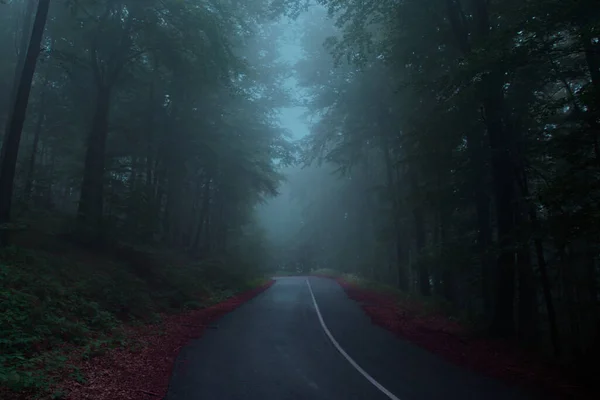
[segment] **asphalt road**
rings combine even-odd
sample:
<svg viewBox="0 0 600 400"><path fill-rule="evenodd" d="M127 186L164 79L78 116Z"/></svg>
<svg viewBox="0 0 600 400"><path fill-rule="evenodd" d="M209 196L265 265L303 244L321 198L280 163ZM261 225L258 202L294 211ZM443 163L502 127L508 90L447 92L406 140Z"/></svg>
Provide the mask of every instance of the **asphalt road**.
<svg viewBox="0 0 600 400"><path fill-rule="evenodd" d="M454 366L374 325L355 302L349 299L335 281L319 278L292 277L280 279L268 290L216 322L217 328L207 330L202 337L182 350L174 370L166 400L432 400L475 399L494 400L507 399L521 400L533 398L491 379ZM318 313L337 345L333 342L321 323Z"/></svg>

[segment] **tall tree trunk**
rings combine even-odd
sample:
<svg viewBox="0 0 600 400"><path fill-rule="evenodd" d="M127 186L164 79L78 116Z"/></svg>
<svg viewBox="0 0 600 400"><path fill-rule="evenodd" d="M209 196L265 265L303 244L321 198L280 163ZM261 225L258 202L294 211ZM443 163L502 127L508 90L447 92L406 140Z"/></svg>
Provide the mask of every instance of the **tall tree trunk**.
<svg viewBox="0 0 600 400"><path fill-rule="evenodd" d="M423 211L421 207L416 207L413 212L415 227L415 233L416 255L418 262L419 289L421 295L426 296L431 295L430 277L427 262L423 260L422 253L425 246L425 231Z"/></svg>
<svg viewBox="0 0 600 400"><path fill-rule="evenodd" d="M11 122L10 115L14 106L15 97L16 97L19 85L21 74L22 74L28 47L28 43L30 39L30 34L32 31L32 21L34 16L35 4L36 0L27 0L26 8L23 17L23 25L20 31L21 37L20 35L19 45L17 49L17 63L15 67L13 77L11 89L8 100L9 110L9 117L6 122L5 132L9 131Z"/></svg>
<svg viewBox="0 0 600 400"><path fill-rule="evenodd" d="M206 198L206 208L204 220L202 226L202 233L200 245L199 249L203 255L207 255L210 251L212 242L211 239L212 234L211 227L213 220L212 216L214 211L213 210L214 201L212 201L214 195L215 189L213 189L212 180L211 178L207 192L208 196Z"/></svg>
<svg viewBox="0 0 600 400"><path fill-rule="evenodd" d="M25 182L25 187L23 195L23 202L25 207L28 208L30 204L31 195L33 186L34 174L35 170L36 158L37 153L42 129L45 119L45 113L43 109L44 106L42 105L37 118L36 125L34 131L34 136L30 153L27 170L27 174Z"/></svg>
<svg viewBox="0 0 600 400"><path fill-rule="evenodd" d="M36 123L34 131L34 136L31 150L28 163L27 174L25 182L25 187L23 196L25 208L29 206L33 183L36 160L41 133L46 116L46 98L48 87L48 72L46 72L40 97Z"/></svg>
<svg viewBox="0 0 600 400"><path fill-rule="evenodd" d="M211 180L209 175L207 175L202 192L202 203L199 214L198 218L197 227L193 241L191 246L194 253L203 248L203 242L202 240L205 236L205 226L207 221L207 217L209 212L210 200L210 182Z"/></svg>
<svg viewBox="0 0 600 400"><path fill-rule="evenodd" d="M170 242L177 245L182 231L182 213L182 198L185 194L184 191L185 167L178 156L175 142L170 151L171 155L167 161L169 165L167 175L167 203L168 221L165 220Z"/></svg>
<svg viewBox="0 0 600 400"><path fill-rule="evenodd" d="M488 74L483 77L479 88L486 119L486 124L491 152L491 161L493 185L500 251L497 262L495 298L494 310L490 328L492 332L502 336L512 336L515 331L514 311L515 277L516 267L513 243L515 212L515 184L514 169L512 157L513 143L509 130L505 129L503 117L504 113L504 75L502 70L495 66L491 66ZM484 46L490 32L489 5L489 0L473 0L476 37L479 45Z"/></svg>
<svg viewBox="0 0 600 400"><path fill-rule="evenodd" d="M145 177L146 187L150 187L152 182L152 172L153 150L155 146L155 125L156 121L155 114L155 104L156 100L155 89L155 85L151 83L148 99L147 110L146 145L146 170Z"/></svg>
<svg viewBox="0 0 600 400"><path fill-rule="evenodd" d="M54 197L53 196L54 178L56 163L56 152L51 148L49 148L50 156L50 167L48 173L49 177L46 196L44 198L46 205L47 209L54 209L55 205Z"/></svg>
<svg viewBox="0 0 600 400"><path fill-rule="evenodd" d="M442 275L443 285L442 284L443 295L452 305L457 306L458 302L456 287L456 277L453 269L453 265L444 264L442 267L443 269ZM447 208L441 203L439 205L439 242L440 248L439 259L443 261L444 250L446 245L447 235L448 217L449 217Z"/></svg>
<svg viewBox="0 0 600 400"><path fill-rule="evenodd" d="M491 152L491 164L494 200L498 230L500 253L497 260L496 271L494 305L490 330L499 336L511 336L515 333L514 310L515 280L516 269L513 242L515 212L513 203L515 196L515 180L511 157L512 137L505 128L503 118L504 114L503 71L492 65L480 82L478 95L486 115L485 121ZM486 46L491 27L488 8L491 3L487 0L471 0L473 19L473 31L470 35L468 22L458 0L446 0L448 18L459 48L466 57L472 50L472 43L481 47Z"/></svg>
<svg viewBox="0 0 600 400"><path fill-rule="evenodd" d="M530 205L529 210L530 220L532 224L532 229L536 232L536 236L534 239L534 245L540 277L540 281L548 318L550 337L555 356L557 357L561 355L561 348L556 317L556 313L551 288L547 265L544 253L543 245L542 241L539 237L540 226L536 211L532 205Z"/></svg>
<svg viewBox="0 0 600 400"><path fill-rule="evenodd" d="M106 144L108 132L108 124L110 107L111 89L111 85L99 85L97 89L96 106L91 129L88 138L85 159L84 170L78 212L78 219L79 229L83 232L88 232L94 239L102 239L103 234L102 229L103 208L104 196L104 181L106 149Z"/></svg>
<svg viewBox="0 0 600 400"><path fill-rule="evenodd" d="M159 196L160 190L160 185L162 181L163 169L161 163L161 158L162 154L160 150L160 146L158 146L155 157L152 178L152 185L151 189L153 198L156 205L160 208Z"/></svg>
<svg viewBox="0 0 600 400"><path fill-rule="evenodd" d="M130 36L134 18L135 7L130 9L124 24L120 39L116 43L111 55L103 60L98 51L98 43L103 29L99 28L90 43L89 54L89 65L92 71L96 88L96 106L88 139L86 151L83 177L77 218L79 231L86 234L90 239L102 242L105 238L103 230L104 180L106 157L106 146L108 133L109 117L112 91L123 69L128 63L127 55L130 49ZM110 16L114 2L108 1L104 12L99 18L100 27L104 24Z"/></svg>
<svg viewBox="0 0 600 400"><path fill-rule="evenodd" d="M451 206L444 201L443 167L439 163L436 167L436 187L438 194L438 198L436 202L435 213L437 221L434 227L434 234L435 240L434 244L437 248L437 255L436 259L443 263L441 277L441 293L452 305L457 306L456 285L456 277L453 269L454 265L444 262L444 258L446 246L448 220L451 215ZM444 149L437 149L438 153L443 153Z"/></svg>
<svg viewBox="0 0 600 400"><path fill-rule="evenodd" d="M429 296L431 293L430 277L426 262L424 262L422 252L426 245L425 228L425 224L423 212L423 207L417 202L413 209L415 244L417 263L419 282L419 290L421 295L425 296ZM416 174L413 170L410 174L411 183L413 194L417 199L419 195L419 191Z"/></svg>
<svg viewBox="0 0 600 400"><path fill-rule="evenodd" d="M532 202L528 200L530 196L529 182L527 174L527 170L523 162L522 150L520 150L519 159L520 162L516 169L517 182L521 192L520 197L523 201L524 206L523 213L528 215L532 232L534 249L540 276L540 282L543 299L546 310L548 321L550 338L554 354L558 358L561 354L561 347L556 318L556 314L546 259L545 256L543 243L541 238L542 230L535 206ZM519 279L534 280L534 276L520 276ZM536 303L536 310L538 309L536 300L534 299Z"/></svg>
<svg viewBox="0 0 600 400"><path fill-rule="evenodd" d="M0 161L0 245L5 245L8 239L7 232L2 226L10 221L10 216L18 151L25 119L33 77L35 71L48 13L50 0L39 0L38 7L30 39L12 110L9 116L9 128L6 133L2 146Z"/></svg>
<svg viewBox="0 0 600 400"><path fill-rule="evenodd" d="M568 322L570 330L570 340L569 342L573 358L576 362L581 361L582 355L581 337L578 305L576 300L577 290L575 282L575 272L572 267L574 259L573 254L567 251L567 245L561 244L558 250L562 282L564 294L564 298L568 317Z"/></svg>
<svg viewBox="0 0 600 400"><path fill-rule="evenodd" d="M517 254L518 276L518 329L519 337L523 343L531 347L535 345L537 337L539 336L538 327L538 308L535 284L535 280L531 258L529 243L522 243Z"/></svg>
<svg viewBox="0 0 600 400"><path fill-rule="evenodd" d="M484 315L490 315L492 311L492 266L488 254L490 246L492 242L492 229L490 225L490 200L486 188L486 173L489 167L485 160L489 158L489 146L485 145L483 132L478 131L468 130L467 135L467 147L471 163L473 195L473 199L476 209L477 243L477 251L480 258L481 272L481 292Z"/></svg>
<svg viewBox="0 0 600 400"><path fill-rule="evenodd" d="M398 286L400 290L409 290L407 273L404 264L403 266L404 252L404 247L402 243L402 229L399 218L399 206L393 175L393 169L388 146L382 141L381 151L383 152L386 172L386 180L388 195L392 204L395 237L396 265Z"/></svg>
<svg viewBox="0 0 600 400"><path fill-rule="evenodd" d="M586 274L587 286L590 301L591 309L593 310L600 311L600 307L598 285L597 273L598 269L596 264L596 258L597 256L593 247L591 244L588 244L585 267ZM600 312L596 312L595 314L600 316Z"/></svg>
<svg viewBox="0 0 600 400"><path fill-rule="evenodd" d="M515 261L513 245L514 225L515 212L513 203L514 199L514 174L511 158L510 141L507 131L503 129L501 116L502 90L500 83L492 80L500 80L500 74L490 79L490 87L484 90L492 95L484 100L484 106L486 110L488 119L487 124L490 140L490 145L492 152L492 170L500 253L498 257L494 311L491 327L492 331L502 336L510 336L515 332L513 312L515 288Z"/></svg>

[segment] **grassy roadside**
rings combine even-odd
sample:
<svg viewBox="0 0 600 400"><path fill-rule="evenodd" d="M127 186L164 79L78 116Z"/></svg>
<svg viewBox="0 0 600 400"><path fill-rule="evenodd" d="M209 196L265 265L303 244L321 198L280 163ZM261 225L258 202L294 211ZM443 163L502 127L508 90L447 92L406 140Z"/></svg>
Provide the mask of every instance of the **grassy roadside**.
<svg viewBox="0 0 600 400"><path fill-rule="evenodd" d="M332 270L325 269L312 271L311 275L336 279L344 289L350 298L360 303L362 308L374 323L435 354L453 363L492 377L548 398L581 398L593 389L583 382L568 369L530 350L522 348L517 342L490 337L482 329L482 325L466 316L453 315L448 305L437 299L405 294L394 287L367 280L355 275L342 273Z"/></svg>
<svg viewBox="0 0 600 400"><path fill-rule="evenodd" d="M15 398L62 398L62 393L52 391L58 381L69 379L83 383L86 379L73 360L72 354L83 360L95 357L110 349L136 347L136 338L127 335L129 327L160 323L165 317L186 310L200 309L223 301L242 291L258 286L266 280L234 272L218 261L195 263L165 253L131 250L104 257L88 252L68 243L61 242L50 249L13 247L0 250L0 397Z"/></svg>
<svg viewBox="0 0 600 400"><path fill-rule="evenodd" d="M475 328L476 323L466 315L460 315L456 313L444 299L433 297L425 297L401 291L395 286L369 280L354 274L338 272L332 269L319 269L311 272L312 275L334 278L339 278L346 282L366 291L377 293L393 299L400 305L416 314L423 315L433 315L442 314L453 320L460 321L461 324L467 325L471 328Z"/></svg>
<svg viewBox="0 0 600 400"><path fill-rule="evenodd" d="M399 305L412 314L418 316L437 315L442 314L451 320L459 322L463 325L468 327L472 330L480 329L479 324L471 316L459 314L443 299L435 297L425 297L401 291L395 286L373 281L351 273L344 273L331 269L324 268L313 270L308 273L299 273L287 271L276 271L272 277L314 276L326 277L336 279L340 279L360 289L379 294L393 300Z"/></svg>

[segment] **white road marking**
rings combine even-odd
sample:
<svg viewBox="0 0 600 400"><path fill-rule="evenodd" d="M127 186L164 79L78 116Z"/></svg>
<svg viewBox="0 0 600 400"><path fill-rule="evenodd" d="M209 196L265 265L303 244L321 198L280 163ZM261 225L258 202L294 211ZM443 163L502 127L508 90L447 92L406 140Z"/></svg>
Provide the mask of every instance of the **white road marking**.
<svg viewBox="0 0 600 400"><path fill-rule="evenodd" d="M361 374L372 384L383 393L391 400L401 400L384 387L371 376L354 361L344 350L333 336L326 325L323 318L318 305L315 298L312 288L308 279L306 281L318 318L323 329L326 334L332 343L344 358Z"/></svg>

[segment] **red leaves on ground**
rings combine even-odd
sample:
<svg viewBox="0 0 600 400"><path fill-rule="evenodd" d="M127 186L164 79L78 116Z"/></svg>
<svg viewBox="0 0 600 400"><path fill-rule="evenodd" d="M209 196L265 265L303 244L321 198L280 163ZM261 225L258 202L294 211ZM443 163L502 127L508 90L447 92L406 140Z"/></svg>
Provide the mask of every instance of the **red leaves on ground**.
<svg viewBox="0 0 600 400"><path fill-rule="evenodd" d="M349 297L358 302L374 323L438 355L455 364L472 369L512 384L519 385L527 388L544 390L560 398L578 398L581 394L579 388L570 384L558 370L539 361L532 355L526 353L510 342L499 340L468 337L468 332L456 322L442 315L429 315L421 312L420 304L400 304L393 296L364 289L341 278L335 280L343 287Z"/></svg>
<svg viewBox="0 0 600 400"><path fill-rule="evenodd" d="M172 369L179 351L188 341L199 337L210 322L231 311L270 287L275 281L271 281L260 287L247 291L214 306L170 316L163 316L163 323L126 328L128 336L136 339L143 345L138 348L124 348L110 349L101 355L84 362L75 354L71 363L77 366L85 379L85 383L80 385L74 377L62 382L59 388L68 391L67 399L76 400L92 399L97 400L151 400L162 399L166 394Z"/></svg>

